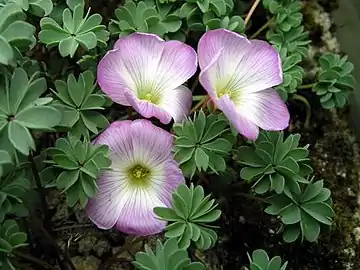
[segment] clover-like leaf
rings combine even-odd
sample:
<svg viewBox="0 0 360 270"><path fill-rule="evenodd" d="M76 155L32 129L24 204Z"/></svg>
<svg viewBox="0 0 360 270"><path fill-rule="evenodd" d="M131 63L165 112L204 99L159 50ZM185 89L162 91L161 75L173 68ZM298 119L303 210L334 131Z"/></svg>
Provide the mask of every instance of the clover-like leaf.
<svg viewBox="0 0 360 270"><path fill-rule="evenodd" d="M47 16L51 13L53 8L53 4L52 0L1 0L0 2L4 3L8 2L12 2L20 6L23 10L33 14L36 16L41 17Z"/></svg>
<svg viewBox="0 0 360 270"><path fill-rule="evenodd" d="M168 238L176 238L180 247L185 249L189 247L191 241L195 242L197 248L204 250L211 248L217 242L217 233L211 228L217 228L208 224L220 219L221 211L217 209L217 205L214 199L210 199L210 195L204 196L204 191L202 187L191 184L190 188L183 184L177 188L172 197L173 199L171 208L159 207L154 208L154 211L161 219L172 222L165 229L165 236Z"/></svg>
<svg viewBox="0 0 360 270"><path fill-rule="evenodd" d="M157 270L161 269L172 270L205 270L205 266L199 262L193 262L189 259L187 251L181 247L179 248L177 241L174 239L168 239L163 245L158 238L156 245L155 253L146 243L145 248L145 252L140 252L136 253L133 263L136 269L145 270Z"/></svg>
<svg viewBox="0 0 360 270"><path fill-rule="evenodd" d="M306 183L309 181L304 178L312 172L312 168L308 165L309 161L307 146L303 147L299 147L300 134L290 135L284 141L283 132L269 132L263 131L252 146L241 146L238 150L238 162L244 166L240 172L241 178L247 181L255 182L253 186L255 192L259 194L263 194L269 191L274 191L279 194L288 189L297 194L300 194L300 183Z"/></svg>
<svg viewBox="0 0 360 270"><path fill-rule="evenodd" d="M25 171L21 171L16 173L10 172L1 178L0 179L0 222L2 222L7 214L15 212L14 209L21 204L23 204L23 200L26 194L30 187L30 182L25 176Z"/></svg>
<svg viewBox="0 0 360 270"><path fill-rule="evenodd" d="M0 123L3 123L0 133L7 133L8 139L13 147L23 154L28 155L30 149L35 149L35 144L29 129L48 131L61 122L61 115L59 111L48 104L48 97L44 103L44 99L39 96L46 91L46 82L44 78L39 77L39 73L35 73L29 79L25 70L21 68L16 68L11 78L5 74L4 78L6 82L5 87L0 94L0 99L2 99L0 103Z"/></svg>
<svg viewBox="0 0 360 270"><path fill-rule="evenodd" d="M213 12L209 11L209 12L205 13L203 17L203 22L206 27L206 30L209 30L223 28L239 33L243 33L245 29L245 23L242 17L235 15L237 16L228 17L230 16L225 16L222 18L218 18Z"/></svg>
<svg viewBox="0 0 360 270"><path fill-rule="evenodd" d="M156 5L154 1L150 0L145 1L140 1L137 3L130 1L125 3L125 5L115 10L115 16L118 20L111 20L109 27L110 32L114 35L124 36L134 32L146 32L155 34L161 37L168 33L174 33L178 31L182 24L179 12L174 10L172 4L168 4Z"/></svg>
<svg viewBox="0 0 360 270"><path fill-rule="evenodd" d="M270 11L274 16L277 27L283 32L287 32L294 28L298 27L301 23L303 18L301 11L301 1L285 0L281 0L281 1L270 3L268 7ZM265 7L268 5L265 3Z"/></svg>
<svg viewBox="0 0 360 270"><path fill-rule="evenodd" d="M299 53L303 58L307 56L308 50L308 44L310 43L309 36L309 32L304 30L304 26L297 26L299 27L291 28L288 32L284 32L275 27L274 29L270 29L266 34L268 41L276 47L279 51L284 47L287 51L287 52L291 54L295 53Z"/></svg>
<svg viewBox="0 0 360 270"><path fill-rule="evenodd" d="M51 156L51 160L47 161L55 168L60 168L59 173L56 179L56 187L60 190L66 192L68 205L72 207L79 201L82 206L85 206L89 197L93 197L97 191L97 184L96 182L101 170L109 169L110 161L108 157L108 147L103 145L95 145L90 143L86 140L82 141L75 137L69 137L67 138L61 138L56 141L55 147L49 148L45 151Z"/></svg>
<svg viewBox="0 0 360 270"><path fill-rule="evenodd" d="M40 41L49 47L58 46L61 56L65 57L67 56L74 57L79 45L84 49L88 51L98 46L106 46L106 43L109 38L109 34L104 25L101 25L102 17L101 15L97 13L90 15L90 8L84 18L84 6L81 4L77 4L73 11L67 7L63 12L62 17L62 27L53 19L48 17L42 18L40 22L41 29L39 36Z"/></svg>
<svg viewBox="0 0 360 270"><path fill-rule="evenodd" d="M103 110L107 102L107 97L102 93L96 90L95 78L92 72L89 70L80 74L77 80L73 74L69 74L66 82L59 80L55 82L56 91L53 92L57 98L53 104L62 114L62 122L58 125L70 129L70 135L79 137L83 136L89 139L89 132L96 134L100 131L98 130L104 128L109 124L106 117L98 111Z"/></svg>
<svg viewBox="0 0 360 270"><path fill-rule="evenodd" d="M299 65L302 59L300 53L296 53L288 54L286 48L282 48L280 51L280 55L282 60L283 78L283 83L275 89L279 92L284 101L286 101L289 93L296 93L297 89L301 84L303 80L304 73L304 69Z"/></svg>
<svg viewBox="0 0 360 270"><path fill-rule="evenodd" d="M288 262L285 262L283 265L281 259L279 256L275 256L271 260L265 250L259 249L258 249L254 251L253 252L251 257L248 253L249 262L250 260L250 270L285 270L287 266ZM244 269L249 270L248 267Z"/></svg>
<svg viewBox="0 0 360 270"><path fill-rule="evenodd" d="M269 214L272 215L280 216L283 224L281 231L283 232L283 238L285 242L293 242L301 236L301 240L305 239L310 242L314 242L318 237L322 226L331 226L334 212L331 206L332 202L330 197L331 193L329 189L323 187L323 181L316 181L312 178L309 184L301 184L301 190L300 194L295 194L288 191L280 195L273 195L267 200L270 205L264 211Z"/></svg>
<svg viewBox="0 0 360 270"><path fill-rule="evenodd" d="M314 85L314 90L319 97L320 97L320 101L323 108L330 109L335 107L340 108L344 107L347 103L349 93L355 89L355 85L356 83L352 73L354 66L351 62L347 60L347 56L340 57L340 55L332 53L326 53L320 57L319 61L321 69L318 74L318 82Z"/></svg>
<svg viewBox="0 0 360 270"><path fill-rule="evenodd" d="M27 245L26 243L27 237L27 233L21 232L19 226L15 220L11 220L9 219L2 223L0 227L0 263L1 269L15 269L11 262L9 257L14 250L20 247Z"/></svg>
<svg viewBox="0 0 360 270"><path fill-rule="evenodd" d="M179 124L174 125L174 130L176 135L175 144L175 158L180 164L180 166L185 176L192 178L194 176L196 169L200 171L206 171L210 169L211 171L216 173L225 171L226 167L225 159L227 158L232 147L236 140L236 136L230 130L228 122L220 115L211 114L206 117L202 110L194 114L193 120L188 119Z"/></svg>
<svg viewBox="0 0 360 270"><path fill-rule="evenodd" d="M27 51L31 49L35 44L36 40L34 36L35 31L35 27L25 21L26 17L20 6L15 3L11 2L7 2L3 5L0 5L0 63L6 65L15 65L15 56L14 51L16 48L22 51Z"/></svg>
<svg viewBox="0 0 360 270"><path fill-rule="evenodd" d="M3 168L2 166L7 164L11 164L12 163L12 159L8 152L4 150L0 150L0 178L2 177L3 173Z"/></svg>

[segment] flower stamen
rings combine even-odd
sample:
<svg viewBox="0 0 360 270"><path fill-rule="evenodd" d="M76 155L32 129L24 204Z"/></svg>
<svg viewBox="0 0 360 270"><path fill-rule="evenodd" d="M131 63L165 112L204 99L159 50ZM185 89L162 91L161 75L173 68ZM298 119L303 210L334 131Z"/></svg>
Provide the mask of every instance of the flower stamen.
<svg viewBox="0 0 360 270"><path fill-rule="evenodd" d="M141 165L135 165L130 168L128 172L131 185L139 187L146 187L149 183L150 170L147 168Z"/></svg>

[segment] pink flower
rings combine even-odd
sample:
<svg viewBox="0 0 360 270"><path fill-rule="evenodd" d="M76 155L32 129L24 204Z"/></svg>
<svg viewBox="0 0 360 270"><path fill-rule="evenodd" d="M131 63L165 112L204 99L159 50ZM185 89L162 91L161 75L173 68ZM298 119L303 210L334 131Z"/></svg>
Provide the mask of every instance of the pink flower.
<svg viewBox="0 0 360 270"><path fill-rule="evenodd" d="M241 134L250 139L254 140L258 137L259 131L259 127L265 130L271 130L275 131L285 129L289 123L289 113L285 104L275 90L270 87L283 83L282 66L279 54L273 47L264 41L256 40L249 40L243 36L225 29L218 29L206 32L201 38L198 45L198 51L199 63L201 70L199 80L215 104L228 118L233 125Z"/></svg>
<svg viewBox="0 0 360 270"><path fill-rule="evenodd" d="M195 51L189 46L179 41L165 41L155 35L146 33L135 33L128 36L120 38L116 43L113 50L109 51L100 62L98 66L98 82L103 92L107 94L114 102L127 106L132 106L138 113L147 118L154 117L158 118L163 124L168 124L173 117L175 122L180 122L189 114L192 102L192 93L188 88L182 85L197 71L197 56Z"/></svg>
<svg viewBox="0 0 360 270"><path fill-rule="evenodd" d="M149 235L161 232L166 226L167 222L157 219L153 211L154 207L171 207L172 192L185 180L177 164L174 160L171 152L173 140L172 134L157 127L147 120L140 120L132 121L126 120L112 123L93 143L109 145L112 163L110 170L103 171L98 182L99 190L96 196L89 199L86 210L89 217L100 229L109 229L114 227L125 233L137 235Z"/></svg>

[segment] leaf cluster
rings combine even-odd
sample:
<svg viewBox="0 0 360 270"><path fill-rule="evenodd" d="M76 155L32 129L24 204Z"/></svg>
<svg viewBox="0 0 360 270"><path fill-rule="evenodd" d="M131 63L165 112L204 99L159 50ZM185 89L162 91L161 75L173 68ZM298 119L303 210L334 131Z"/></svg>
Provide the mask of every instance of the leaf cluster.
<svg viewBox="0 0 360 270"><path fill-rule="evenodd" d="M320 57L319 61L320 65L320 70L318 74L318 82L314 85L314 90L319 97L322 107L326 109L337 108L342 108L347 104L348 96L351 91L355 89L356 82L354 78L351 74L354 68L353 64L347 60L347 56L340 57L340 55L332 53L326 53Z"/></svg>
<svg viewBox="0 0 360 270"><path fill-rule="evenodd" d="M241 146L238 150L237 156L239 163L244 166L240 172L240 177L245 180L255 182L253 185L254 191L258 194L263 194L270 191L274 191L278 194L283 193L285 189L289 190L297 195L301 193L300 183L309 183L305 178L311 173L313 169L309 166L308 149L308 144L304 147L299 147L299 141L301 136L298 134L290 135L284 140L283 132L270 132L262 131L255 142L250 146Z"/></svg>
<svg viewBox="0 0 360 270"><path fill-rule="evenodd" d="M52 98L44 97L39 97L46 91L47 87L45 79L41 77L39 73L34 73L29 79L25 70L21 68L16 67L10 79L6 70L4 70L3 84L0 87L0 137L3 142L8 142L5 147L10 148L8 152L13 153L13 147L23 155L28 155L30 150L35 150L35 143L30 130L38 130L51 131L53 127L60 123L61 119L61 113L56 109L50 105Z"/></svg>
<svg viewBox="0 0 360 270"><path fill-rule="evenodd" d="M25 52L29 50L35 45L36 41L34 36L35 30L34 26L26 22L26 14L22 10L20 6L15 3L11 2L6 2L6 4L0 6L0 64L7 65L16 65L15 61L16 51L19 50L22 52Z"/></svg>
<svg viewBox="0 0 360 270"><path fill-rule="evenodd" d="M0 3L5 3L3 4L10 2L14 3L20 6L23 10L28 12L36 16L41 17L47 16L52 12L53 8L53 4L52 0L1 0Z"/></svg>
<svg viewBox="0 0 360 270"><path fill-rule="evenodd" d="M42 18L40 22L41 30L39 34L39 38L42 43L46 44L49 48L57 46L62 57L70 56L72 59L80 45L84 50L91 50L98 46L106 47L108 43L106 43L109 38L109 33L104 25L101 25L102 17L100 14L94 14L90 15L90 8L84 17L84 4L79 4L72 8L74 9L66 8L62 14L62 26L59 25L53 18L47 17Z"/></svg>
<svg viewBox="0 0 360 270"><path fill-rule="evenodd" d="M59 80L55 81L55 85L56 91L52 91L57 99L53 102L53 106L57 108L62 113L62 119L58 126L66 129L64 130L69 130L70 135L78 137L83 136L88 139L90 135L89 131L94 134L98 134L99 130L105 128L109 123L106 117L98 111L100 110L104 110L104 107L108 105L108 98L101 92L96 90L95 78L92 72L89 70L80 74L77 80L73 74L68 74L67 81Z"/></svg>
<svg viewBox="0 0 360 270"><path fill-rule="evenodd" d="M138 252L135 256L135 261L133 261L133 265L138 269L143 270L205 270L205 266L199 262L193 262L188 258L188 254L186 250L178 246L178 244L176 240L172 238L167 240L163 245L160 240L157 240L155 253L146 243L145 248L145 252Z"/></svg>
<svg viewBox="0 0 360 270"><path fill-rule="evenodd" d="M289 191L285 190L284 194L272 196L267 200L271 205L266 208L265 212L272 215L280 216L283 224L280 230L283 232L283 240L288 243L296 241L300 236L302 241L305 239L313 243L319 236L321 227L327 226L331 226L334 212L331 206L332 202L330 197L331 193L329 189L323 187L323 181L312 181L310 183L302 186L300 194L290 193Z"/></svg>
<svg viewBox="0 0 360 270"><path fill-rule="evenodd" d="M175 148L175 158L179 163L182 170L185 176L192 178L197 170L205 172L210 170L215 173L225 171L226 167L225 159L228 157L233 145L236 141L236 137L231 131L228 123L226 119L220 115L211 114L207 116L202 110L195 113L193 119L184 120L181 124L175 124L173 128L176 136L174 150Z"/></svg>
<svg viewBox="0 0 360 270"><path fill-rule="evenodd" d="M10 260L9 261L9 256L12 252L14 250L18 248L26 245L27 235L19 230L19 226L15 220L7 220L1 224L0 231L0 265L1 269L15 269Z"/></svg>
<svg viewBox="0 0 360 270"><path fill-rule="evenodd" d="M46 151L52 158L46 162L52 164L52 167L48 167L48 169L58 168L60 172L57 177L55 183L49 186L53 185L63 192L66 192L68 205L72 207L79 201L82 206L85 206L89 197L93 197L96 193L98 189L97 182L101 170L109 168L110 164L108 149L107 145L97 145L89 143L87 140L82 141L75 137L70 137L66 138L61 138L56 141L55 147L47 148Z"/></svg>
<svg viewBox="0 0 360 270"><path fill-rule="evenodd" d="M134 32L146 32L155 34L163 38L165 34L178 32L181 33L180 29L182 24L181 18L179 14L179 10L174 9L174 5L170 4L157 4L151 0L141 1L137 3L132 1L128 1L121 7L115 10L115 14L116 20L112 19L109 25L109 30L112 35L126 36L127 35ZM184 39L186 35L182 35L180 39Z"/></svg>
<svg viewBox="0 0 360 270"><path fill-rule="evenodd" d="M221 212L220 210L216 209L218 205L216 204L214 199L210 199L211 195L204 196L204 191L202 187L191 184L190 188L183 184L181 184L172 195L172 208L158 207L154 208L154 213L163 220L173 222L165 227L165 237L177 239L180 248L188 248L193 241L198 249L205 250L213 247L217 240L217 233L212 229L217 227L207 224L213 222L220 218Z"/></svg>
<svg viewBox="0 0 360 270"><path fill-rule="evenodd" d="M287 266L288 263L286 261L282 266L282 261L280 257L275 255L271 260L265 250L260 249L256 249L258 250L253 251L251 258L248 253L250 264L250 270L285 270ZM249 270L248 267L244 269Z"/></svg>
<svg viewBox="0 0 360 270"><path fill-rule="evenodd" d="M234 2L231 0L189 0L181 6L180 11L181 18L186 19L186 24L189 29L193 31L206 31L212 29L224 28L239 33L243 33L245 29L245 25L244 20L240 16L231 14L234 8Z"/></svg>

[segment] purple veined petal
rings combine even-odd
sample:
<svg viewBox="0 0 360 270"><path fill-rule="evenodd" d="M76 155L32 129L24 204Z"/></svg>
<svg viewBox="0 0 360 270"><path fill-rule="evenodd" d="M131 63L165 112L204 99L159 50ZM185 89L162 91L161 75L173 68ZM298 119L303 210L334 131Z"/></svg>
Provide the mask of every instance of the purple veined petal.
<svg viewBox="0 0 360 270"><path fill-rule="evenodd" d="M195 51L189 46L179 41L164 41L155 35L143 33L136 33L123 37L118 40L113 51L108 52L100 62L98 69L98 78L99 84L104 92L114 101L124 105L130 105L125 96L125 88L132 92L140 100L147 100L156 105L163 92L173 90L179 87L191 77L196 72L197 66L197 56ZM154 98L149 100L148 96ZM175 105L177 100L174 100Z"/></svg>
<svg viewBox="0 0 360 270"><path fill-rule="evenodd" d="M168 112L156 105L146 100L141 100L137 98L135 94L131 91L127 89L124 90L124 95L126 99L130 106L131 106L141 115L147 118L155 117L160 120L161 123L165 124L169 124L171 121L171 116Z"/></svg>
<svg viewBox="0 0 360 270"><path fill-rule="evenodd" d="M228 95L224 95L219 99L215 103L218 107L225 115L229 120L231 123L239 133L251 140L256 140L258 136L259 132L259 130L258 126L253 123L252 122L241 115L240 114L235 106L235 105Z"/></svg>
<svg viewBox="0 0 360 270"><path fill-rule="evenodd" d="M127 183L125 175L121 173L112 171L105 171L101 173L98 183L99 190L97 194L94 198L89 198L88 202L86 206L86 213L91 221L98 227L101 229L109 229L114 227L120 216L122 210L123 198L119 195L121 195L121 190L123 190Z"/></svg>
<svg viewBox="0 0 360 270"><path fill-rule="evenodd" d="M162 108L173 118L176 123L180 122L186 118L190 113L192 102L192 92L185 86L181 85L175 89L165 92L158 106Z"/></svg>
<svg viewBox="0 0 360 270"><path fill-rule="evenodd" d="M149 120L140 119L132 122L131 128L131 132L133 148L133 156L134 162L142 163L152 168L164 163L164 162L168 160L172 160L171 151L174 139L172 135L168 132L152 124Z"/></svg>
<svg viewBox="0 0 360 270"><path fill-rule="evenodd" d="M286 105L276 91L276 90L270 88L262 91L251 93L244 95L239 104L236 104L242 116L249 120L261 128L265 130L279 131L284 129L288 127L290 119L290 116Z"/></svg>
<svg viewBox="0 0 360 270"><path fill-rule="evenodd" d="M269 44L263 41L255 40L250 41L246 38L238 34L225 29L219 29L206 32L199 41L198 50L200 67L204 77L213 78L209 83L211 82L212 87L218 95L226 93L242 94L246 92L254 92L266 89L282 83L283 80L281 60L277 51ZM221 51L220 56L216 55ZM214 60L215 56L218 59ZM210 86L203 86L208 88Z"/></svg>

